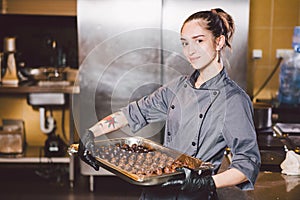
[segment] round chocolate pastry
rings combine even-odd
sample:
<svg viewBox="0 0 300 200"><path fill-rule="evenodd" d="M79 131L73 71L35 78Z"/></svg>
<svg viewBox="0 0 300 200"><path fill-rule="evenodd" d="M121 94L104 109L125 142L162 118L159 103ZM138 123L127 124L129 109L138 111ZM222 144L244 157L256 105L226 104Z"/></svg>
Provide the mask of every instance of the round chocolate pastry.
<svg viewBox="0 0 300 200"><path fill-rule="evenodd" d="M158 175L162 175L163 173L163 169L159 167L155 168L155 169L154 173Z"/></svg>
<svg viewBox="0 0 300 200"><path fill-rule="evenodd" d="M133 166L130 172L130 173L135 174L137 173L137 169L134 167Z"/></svg>
<svg viewBox="0 0 300 200"><path fill-rule="evenodd" d="M134 166L135 162L135 160L128 160L128 164L131 166Z"/></svg>
<svg viewBox="0 0 300 200"><path fill-rule="evenodd" d="M121 163L123 162L119 163L118 162L118 167L122 169L126 168L125 167L125 163Z"/></svg>
<svg viewBox="0 0 300 200"><path fill-rule="evenodd" d="M127 163L124 167L124 170L127 171L131 171L132 170L132 166L128 164Z"/></svg>
<svg viewBox="0 0 300 200"><path fill-rule="evenodd" d="M135 161L137 157L137 155L135 153L129 156L129 160L134 160Z"/></svg>
<svg viewBox="0 0 300 200"><path fill-rule="evenodd" d="M112 164L116 164L118 161L119 160L115 157L112 157L110 161Z"/></svg>
<svg viewBox="0 0 300 200"><path fill-rule="evenodd" d="M149 151L146 155L146 159L150 159L149 158L153 159L154 155L154 152L153 151Z"/></svg>
<svg viewBox="0 0 300 200"><path fill-rule="evenodd" d="M134 151L138 150L137 149L137 146L139 145L136 144L132 144L131 147L133 150Z"/></svg>
<svg viewBox="0 0 300 200"><path fill-rule="evenodd" d="M137 160L144 160L145 157L143 153L141 153L137 155Z"/></svg>
<svg viewBox="0 0 300 200"><path fill-rule="evenodd" d="M184 166L188 166L189 168L193 168L192 163L189 163L189 159L183 162L176 159L166 153L159 150L154 149L148 146L144 146L140 144L134 144L130 145L125 143L118 143L114 145L100 146L98 150L100 158L105 160L109 162L119 168L129 173L137 175L140 177L157 176L168 174L176 172L176 169Z"/></svg>
<svg viewBox="0 0 300 200"><path fill-rule="evenodd" d="M158 165L159 168L164 168L165 167L165 163L163 162L159 162Z"/></svg>

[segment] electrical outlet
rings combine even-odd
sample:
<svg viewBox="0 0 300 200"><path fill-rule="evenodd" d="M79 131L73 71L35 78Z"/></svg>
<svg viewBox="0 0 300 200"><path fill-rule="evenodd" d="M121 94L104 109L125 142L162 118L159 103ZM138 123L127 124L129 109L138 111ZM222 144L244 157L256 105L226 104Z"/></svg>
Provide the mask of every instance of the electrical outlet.
<svg viewBox="0 0 300 200"><path fill-rule="evenodd" d="M288 57L295 51L292 49L276 49L276 58L283 58Z"/></svg>
<svg viewBox="0 0 300 200"><path fill-rule="evenodd" d="M262 50L260 49L253 49L252 54L252 58L255 59L261 59L262 57Z"/></svg>

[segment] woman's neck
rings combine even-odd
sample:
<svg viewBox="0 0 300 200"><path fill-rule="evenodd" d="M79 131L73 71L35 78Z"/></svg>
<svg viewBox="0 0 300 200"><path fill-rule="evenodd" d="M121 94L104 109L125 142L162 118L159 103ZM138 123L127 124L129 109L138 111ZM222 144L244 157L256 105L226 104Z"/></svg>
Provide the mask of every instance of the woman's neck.
<svg viewBox="0 0 300 200"><path fill-rule="evenodd" d="M195 88L200 88L202 84L214 77L218 74L219 74L222 69L223 69L223 65L222 62L212 62L210 65L205 67L206 68L199 69L199 75L195 83Z"/></svg>

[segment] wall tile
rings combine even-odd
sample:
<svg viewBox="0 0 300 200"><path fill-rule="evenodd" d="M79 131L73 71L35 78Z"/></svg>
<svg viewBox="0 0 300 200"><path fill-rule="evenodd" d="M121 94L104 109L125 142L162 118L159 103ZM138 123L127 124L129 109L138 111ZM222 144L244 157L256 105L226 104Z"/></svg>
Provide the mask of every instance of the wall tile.
<svg viewBox="0 0 300 200"><path fill-rule="evenodd" d="M1 95L0 102L0 111L1 117L0 119L12 119L17 118L14 116L19 116L18 119L21 119L22 114L22 110L23 102L22 104L23 99L21 97L17 96L13 96L8 99L4 98L5 96L6 95Z"/></svg>
<svg viewBox="0 0 300 200"><path fill-rule="evenodd" d="M249 55L252 56L252 54L253 49L260 49L263 51L263 55L262 59L258 60L261 65L265 65L269 64L270 57L269 56L270 43L271 31L269 28L261 29L263 28L254 28L256 29L251 29L249 34L251 39L249 41L249 47L252 48L248 50L251 54Z"/></svg>
<svg viewBox="0 0 300 200"><path fill-rule="evenodd" d="M272 52L270 53L271 59L272 57L272 62L276 62L277 61L276 56L276 49L292 49L292 42L293 32L294 28L292 26L291 28L275 29L272 30L272 36L273 34L272 41Z"/></svg>
<svg viewBox="0 0 300 200"><path fill-rule="evenodd" d="M271 18L272 14L271 10L272 0L266 0L262 1L256 0L251 0L250 3L250 23L249 23L251 28L258 27L269 27L271 24Z"/></svg>
<svg viewBox="0 0 300 200"><path fill-rule="evenodd" d="M279 27L283 26L284 27L288 26L292 27L298 24L299 11L300 1L298 0L274 0L274 10L273 19L274 19L273 23L274 27Z"/></svg>
<svg viewBox="0 0 300 200"><path fill-rule="evenodd" d="M256 94L260 87L262 86L273 70L274 68L274 66L268 66L270 65L264 66L266 65L262 65L260 66L255 66L255 68L253 71L253 76L255 81L254 84L254 89L253 94ZM257 98L265 99L269 99L276 96L276 95L278 88L279 83L278 82L278 76L279 70L276 71L276 72L265 87L264 88L256 97Z"/></svg>
<svg viewBox="0 0 300 200"><path fill-rule="evenodd" d="M254 49L263 49L263 59L255 61L249 59L248 65L251 69L251 74L248 75L248 81L253 81L248 83L249 88L252 89L252 94L257 91L265 79L272 71L278 61L276 58L276 49L292 49L292 37L294 26L300 25L300 0L269 0L265 1L257 0L251 0L250 5L250 9L249 48L250 53ZM271 80L263 91L259 94L258 98L271 98L275 96L278 90L279 84L279 69L278 69ZM272 20L268 23L269 16L273 16ZM266 31L269 30L269 33Z"/></svg>

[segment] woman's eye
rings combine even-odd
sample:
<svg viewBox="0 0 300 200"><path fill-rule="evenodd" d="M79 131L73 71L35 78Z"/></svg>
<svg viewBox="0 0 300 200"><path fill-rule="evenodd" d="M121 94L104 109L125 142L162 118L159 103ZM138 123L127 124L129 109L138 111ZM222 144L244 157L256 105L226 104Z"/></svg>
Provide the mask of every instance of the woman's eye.
<svg viewBox="0 0 300 200"><path fill-rule="evenodd" d="M204 40L200 39L195 41L198 43L200 43Z"/></svg>
<svg viewBox="0 0 300 200"><path fill-rule="evenodd" d="M188 43L186 42L182 42L182 46L184 47L188 45Z"/></svg>

